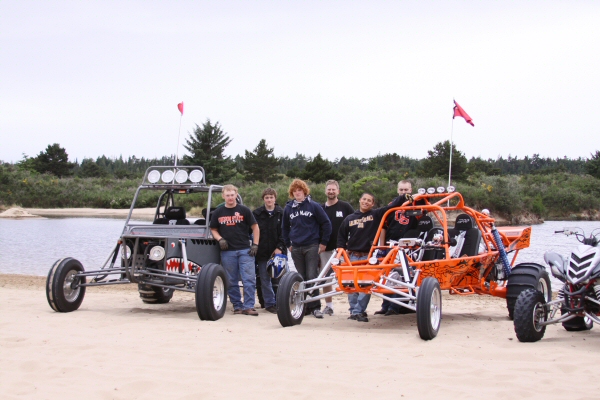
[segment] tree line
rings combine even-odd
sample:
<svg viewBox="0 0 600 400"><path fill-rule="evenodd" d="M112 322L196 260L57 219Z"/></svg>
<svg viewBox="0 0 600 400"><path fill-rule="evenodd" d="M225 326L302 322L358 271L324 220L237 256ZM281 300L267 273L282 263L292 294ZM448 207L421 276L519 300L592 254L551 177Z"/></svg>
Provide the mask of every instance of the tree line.
<svg viewBox="0 0 600 400"><path fill-rule="evenodd" d="M232 140L218 122L207 121L200 126L198 124L183 144L188 153L177 163L185 165L201 165L205 169L207 183L222 184L234 178L250 182L271 183L284 178L299 178L316 183L322 183L329 179L340 179L354 172L367 171L392 171L401 177L447 177L451 145L449 141L437 143L424 159L418 159L392 153L387 153L368 158L342 157L331 161L323 157L320 153L313 157L298 153L293 156L276 157L274 149L268 145L265 139L261 139L254 149L236 157L226 156L224 152ZM110 158L103 155L95 159L89 158L69 163L67 150L56 143L48 146L35 157L24 155L22 160L16 163L16 168L37 173L48 173L58 177L97 177L122 179L141 178L145 170L152 165L174 165L174 155L154 159L138 158L134 156ZM565 173L580 175L587 174L600 179L600 151L596 150L588 159L580 157L576 159L542 157L538 154L521 158L513 156L483 159L479 157L473 157L468 160L462 152L452 145L452 180L463 181L474 175L494 176Z"/></svg>

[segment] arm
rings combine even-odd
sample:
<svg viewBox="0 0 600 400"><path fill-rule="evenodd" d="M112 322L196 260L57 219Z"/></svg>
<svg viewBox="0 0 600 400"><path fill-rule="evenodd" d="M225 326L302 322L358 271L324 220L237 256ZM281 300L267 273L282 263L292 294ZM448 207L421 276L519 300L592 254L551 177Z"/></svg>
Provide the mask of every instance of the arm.
<svg viewBox="0 0 600 400"><path fill-rule="evenodd" d="M329 218L321 206L318 203L315 208L316 212L316 219L319 224L321 232L320 245L320 252L324 251L329 241L331 234L332 230L332 226L331 222Z"/></svg>
<svg viewBox="0 0 600 400"><path fill-rule="evenodd" d="M338 233L336 248L346 248L348 235L348 230L349 226L348 222L348 218L349 217L345 218L340 227Z"/></svg>
<svg viewBox="0 0 600 400"><path fill-rule="evenodd" d="M211 226L211 232L214 239L218 241L222 239L221 235L219 233L217 228L212 228Z"/></svg>
<svg viewBox="0 0 600 400"><path fill-rule="evenodd" d="M287 206L284 210L281 227L282 229L282 239L286 247L291 247L291 243L289 237L290 230L289 219L289 212Z"/></svg>
<svg viewBox="0 0 600 400"><path fill-rule="evenodd" d="M277 224L277 239L276 250L275 248L274 254L278 254L287 253L285 242L282 235L282 224ZM283 222L283 217L282 220Z"/></svg>
<svg viewBox="0 0 600 400"><path fill-rule="evenodd" d="M259 227L257 223L255 223L251 226L253 237L253 244L258 244L260 239L260 231Z"/></svg>

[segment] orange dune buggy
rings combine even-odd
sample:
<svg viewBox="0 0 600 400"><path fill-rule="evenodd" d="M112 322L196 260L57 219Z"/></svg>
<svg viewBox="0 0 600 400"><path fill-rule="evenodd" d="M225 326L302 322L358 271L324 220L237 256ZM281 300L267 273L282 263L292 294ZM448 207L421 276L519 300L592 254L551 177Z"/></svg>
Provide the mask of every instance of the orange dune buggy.
<svg viewBox="0 0 600 400"><path fill-rule="evenodd" d="M379 297L399 305L402 314L416 312L419 335L424 340L433 339L439 331L442 315L442 301L441 290L448 290L450 294L459 295L485 294L505 298L511 320L517 296L525 289L534 288L541 291L547 299L551 299L551 287L548 274L543 266L532 263L514 264L520 249L529 247L531 227L494 227L495 220L487 214L465 206L462 195L452 188L439 188L419 189L419 194L399 207L388 210L383 219L366 260L351 262L345 249L338 249L330 259L317 278L305 282L297 272L289 272L281 280L277 295L278 317L283 327L301 324L304 314L304 304L338 294L364 293ZM389 214L399 210L405 211L405 215L419 217L418 228L408 231L400 241L390 241L384 246L378 245L384 222ZM332 291L312 298L309 294L312 290L333 286ZM454 226L450 226L450 218L455 216Z"/></svg>

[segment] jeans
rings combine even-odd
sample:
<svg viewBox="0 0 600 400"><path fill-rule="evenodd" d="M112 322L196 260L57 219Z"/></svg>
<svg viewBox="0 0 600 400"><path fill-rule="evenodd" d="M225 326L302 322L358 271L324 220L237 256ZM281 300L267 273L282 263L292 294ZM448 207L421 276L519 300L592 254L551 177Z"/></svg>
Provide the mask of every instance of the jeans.
<svg viewBox="0 0 600 400"><path fill-rule="evenodd" d="M320 260L318 251L319 247L319 243L314 245L304 246L292 246L292 251L291 253L296 269L305 281L314 279L318 276L319 270L319 262ZM307 303L306 308L307 312L311 312L316 309L318 311L321 307L321 303L320 300ZM310 296L315 297L319 295L319 289L310 292Z"/></svg>
<svg viewBox="0 0 600 400"><path fill-rule="evenodd" d="M365 312L367 307L370 300L371 295L362 293L353 293L348 295L348 299L350 307L349 310L352 315L356 315ZM361 257L357 257L352 255L349 257L350 261L354 261L365 260L368 256Z"/></svg>
<svg viewBox="0 0 600 400"><path fill-rule="evenodd" d="M228 293L230 300L235 310L250 309L254 308L255 302L255 287L256 283L255 268L255 258L248 254L249 249L237 250L221 251L221 262L227 273L230 286L229 285ZM244 290L244 299L243 304L238 282L240 277L242 281Z"/></svg>
<svg viewBox="0 0 600 400"><path fill-rule="evenodd" d="M265 308L271 307L276 305L276 301L274 292L272 286L271 280L271 276L267 272L267 261L257 261L257 265L260 282L260 288L262 295L264 303Z"/></svg>

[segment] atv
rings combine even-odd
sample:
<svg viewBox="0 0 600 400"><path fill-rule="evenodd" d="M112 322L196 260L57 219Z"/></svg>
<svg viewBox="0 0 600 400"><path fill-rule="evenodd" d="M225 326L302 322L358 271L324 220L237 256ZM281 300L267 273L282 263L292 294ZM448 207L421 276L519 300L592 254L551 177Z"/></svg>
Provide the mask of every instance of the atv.
<svg viewBox="0 0 600 400"><path fill-rule="evenodd" d="M345 249L337 249L317 278L305 282L298 273L293 272L283 275L277 295L278 316L281 325L285 327L300 324L303 318L305 304L323 298L341 294L364 293L382 298L400 306L401 313L416 313L419 336L425 340L436 338L440 328L442 316L442 290L448 290L451 295L464 295L484 294L506 298L509 317L512 319L515 301L524 289L538 289L547 300L551 299L551 284L544 266L532 263L515 264L518 252L530 245L531 227L495 227L495 220L486 212L480 212L466 206L462 196L451 187L419 189L419 193L399 207L391 208L384 216L366 260L351 262ZM406 216L414 216L420 219L417 228L409 231L398 241L390 241L384 246L379 245L379 238L388 214L403 210ZM329 286L334 288L329 292L313 297L308 293ZM454 227L449 225L454 218Z"/></svg>
<svg viewBox="0 0 600 400"><path fill-rule="evenodd" d="M228 284L226 272L220 264L220 249L209 228L213 195L222 191L222 185L206 185L204 168L196 166L155 166L147 169L142 182L135 194L122 232L113 249L100 269L87 271L78 260L70 257L57 260L51 268L47 277L46 292L49 305L57 312L69 312L77 310L83 301L86 287L136 283L142 302L150 304L168 304L176 290L194 293L197 313L201 320L217 320L223 317L227 304L227 292ZM145 223L131 219L136 202L153 197L158 198L153 223ZM207 204L208 209L201 210L203 217L192 221L187 219L184 204ZM238 202L242 204L242 199L238 196Z"/></svg>
<svg viewBox="0 0 600 400"><path fill-rule="evenodd" d="M595 229L587 238L581 228L565 228L554 233L569 236L575 236L581 244L575 248L567 258L555 252L547 252L543 258L550 268L553 275L563 283L556 300L550 301L537 290L532 288L519 293L515 307L514 329L520 342L535 342L543 338L547 325L561 323L567 331L584 331L592 329L593 322L600 323L600 249L598 245L600 240L600 229Z"/></svg>

